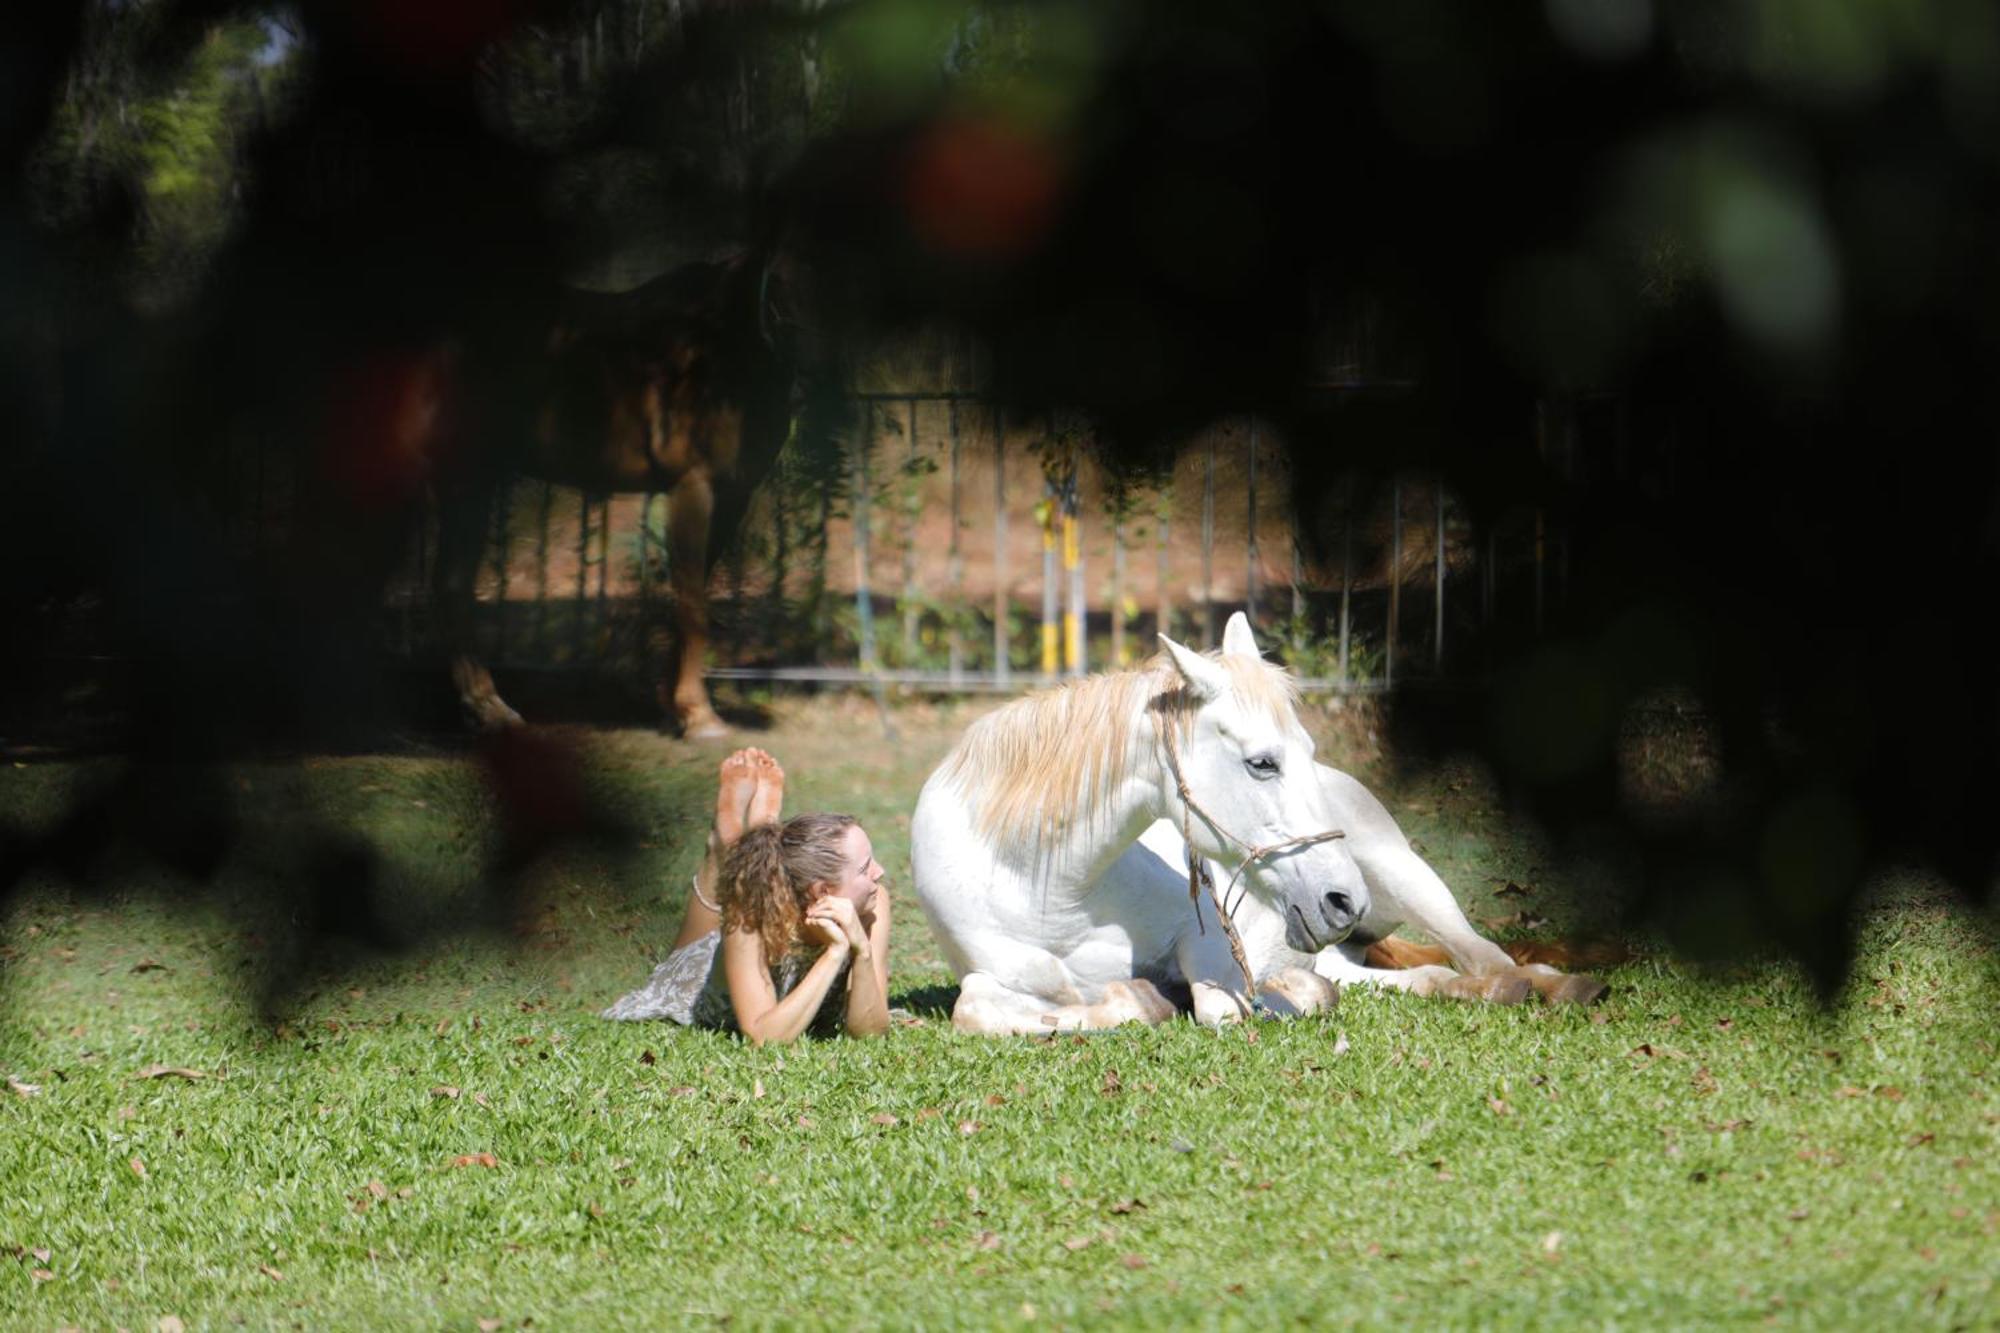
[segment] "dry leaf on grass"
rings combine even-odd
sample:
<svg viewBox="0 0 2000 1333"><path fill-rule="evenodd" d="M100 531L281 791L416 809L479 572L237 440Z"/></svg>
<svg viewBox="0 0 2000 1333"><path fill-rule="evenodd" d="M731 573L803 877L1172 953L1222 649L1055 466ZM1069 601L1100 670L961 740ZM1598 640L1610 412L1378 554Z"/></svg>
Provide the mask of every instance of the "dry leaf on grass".
<svg viewBox="0 0 2000 1333"><path fill-rule="evenodd" d="M459 1155L451 1161L452 1168L462 1168L476 1166L486 1168L498 1167L499 1163L495 1155L489 1152Z"/></svg>
<svg viewBox="0 0 2000 1333"><path fill-rule="evenodd" d="M131 967L130 972L134 974L140 974L155 971L171 971L168 965L149 958L143 959Z"/></svg>
<svg viewBox="0 0 2000 1333"><path fill-rule="evenodd" d="M31 1272L31 1277L36 1283L51 1281L55 1278L54 1272L46 1268L33 1268Z"/></svg>
<svg viewBox="0 0 2000 1333"><path fill-rule="evenodd" d="M128 1164L131 1171L137 1176L143 1179L147 1176L147 1168L139 1157L135 1156L130 1158Z"/></svg>
<svg viewBox="0 0 2000 1333"><path fill-rule="evenodd" d="M981 1250L994 1250L999 1248L1002 1243L1001 1238L995 1233L991 1231L980 1231L972 1240L973 1248Z"/></svg>
<svg viewBox="0 0 2000 1333"><path fill-rule="evenodd" d="M26 1083L9 1076L6 1081L8 1089L16 1096L22 1098L29 1098L39 1095L42 1090L40 1085Z"/></svg>
<svg viewBox="0 0 2000 1333"><path fill-rule="evenodd" d="M1126 1268L1130 1270L1139 1270L1147 1267L1147 1260L1140 1255L1128 1253L1122 1256L1119 1262Z"/></svg>
<svg viewBox="0 0 2000 1333"><path fill-rule="evenodd" d="M1109 1210L1112 1214L1121 1215L1129 1214L1148 1207L1143 1201L1135 1197L1123 1200L1113 1204Z"/></svg>
<svg viewBox="0 0 2000 1333"><path fill-rule="evenodd" d="M966 1120L958 1123L957 1129L961 1135L969 1136L978 1132L983 1128L983 1123L975 1120Z"/></svg>
<svg viewBox="0 0 2000 1333"><path fill-rule="evenodd" d="M1081 1235L1068 1238L1061 1242L1063 1247L1072 1252L1080 1251L1094 1243L1095 1237L1087 1235Z"/></svg>
<svg viewBox="0 0 2000 1333"><path fill-rule="evenodd" d="M460 1095L460 1088L449 1085L438 1085L430 1088L430 1096L436 1099L457 1099Z"/></svg>
<svg viewBox="0 0 2000 1333"><path fill-rule="evenodd" d="M201 1080L210 1077L207 1072L187 1067L171 1066L154 1064L146 1066L131 1076L133 1080L148 1080L171 1077L191 1080Z"/></svg>
<svg viewBox="0 0 2000 1333"><path fill-rule="evenodd" d="M181 1319L173 1315L165 1315L160 1317L157 1324L157 1333L185 1333L185 1328Z"/></svg>
<svg viewBox="0 0 2000 1333"><path fill-rule="evenodd" d="M900 1123L899 1118L893 1114L884 1112L871 1115L870 1120L875 1125L887 1127L892 1127Z"/></svg>
<svg viewBox="0 0 2000 1333"><path fill-rule="evenodd" d="M269 1264L259 1264L258 1271L271 1280L281 1282L285 1280L285 1276L282 1271Z"/></svg>

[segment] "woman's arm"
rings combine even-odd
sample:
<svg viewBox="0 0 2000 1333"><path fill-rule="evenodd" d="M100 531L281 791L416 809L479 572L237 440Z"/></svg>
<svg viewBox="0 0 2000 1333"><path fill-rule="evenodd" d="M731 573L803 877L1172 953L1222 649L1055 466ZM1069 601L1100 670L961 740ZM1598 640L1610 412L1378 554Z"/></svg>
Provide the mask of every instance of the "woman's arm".
<svg viewBox="0 0 2000 1333"><path fill-rule="evenodd" d="M725 977L737 1025L746 1038L756 1045L792 1042L806 1030L832 987L848 950L844 944L825 949L787 996L778 999L759 935L751 932L725 930L722 941Z"/></svg>
<svg viewBox="0 0 2000 1333"><path fill-rule="evenodd" d="M890 925L889 899L886 891L877 891L870 918L865 924L867 945L864 958L858 951L850 972L846 1024L847 1034L858 1036L882 1035L888 1028L887 984L888 978L887 955Z"/></svg>

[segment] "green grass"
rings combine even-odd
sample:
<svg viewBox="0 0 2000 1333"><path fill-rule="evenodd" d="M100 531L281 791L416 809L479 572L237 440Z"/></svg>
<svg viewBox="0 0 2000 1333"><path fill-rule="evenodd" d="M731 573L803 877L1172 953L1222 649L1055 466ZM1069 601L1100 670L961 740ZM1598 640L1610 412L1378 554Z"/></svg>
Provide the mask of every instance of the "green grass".
<svg viewBox="0 0 2000 1333"><path fill-rule="evenodd" d="M1651 954L1613 972L1614 996L1594 1012L1485 1008L1349 991L1332 1017L1211 1033L1190 1025L1023 1042L956 1038L937 1010L947 976L905 895L893 988L931 1020L886 1039L757 1051L718 1035L594 1018L670 939L699 843L716 751L626 734L600 740L599 795L634 819L644 845L624 862L574 855L544 869L515 928L449 937L403 958L315 957L283 1027L260 1021L241 986L278 952L274 923L228 905L286 867L282 820L365 829L387 860L387 905L411 919L469 902L472 848L490 832L470 773L451 757L356 758L233 769L239 797L282 823L228 866L222 900L187 903L135 870L111 903L40 883L11 908L0 990L0 1071L41 1091L0 1097L0 1247L0 1323L10 1327L225 1326L638 1327L721 1320L750 1325L1329 1324L1678 1326L1759 1322L1815 1326L2000 1325L2000 1114L1993 1040L2000 971L1986 928L1916 878L1894 885L1867 924L1855 986L1826 1012L1792 968L1771 964L1705 977ZM902 870L915 787L969 714L956 708L902 714L903 741L885 746L865 705L786 709L762 742L792 768L796 808L839 807L862 815L893 873ZM1389 787L1390 804L1481 915L1545 909L1562 926L1578 919L1536 839L1507 823L1473 774L1447 772ZM46 764L0 770L0 804L46 818L83 770ZM191 1067L209 1078L136 1077L153 1064ZM1492 898L1489 880L1529 884L1534 895Z"/></svg>

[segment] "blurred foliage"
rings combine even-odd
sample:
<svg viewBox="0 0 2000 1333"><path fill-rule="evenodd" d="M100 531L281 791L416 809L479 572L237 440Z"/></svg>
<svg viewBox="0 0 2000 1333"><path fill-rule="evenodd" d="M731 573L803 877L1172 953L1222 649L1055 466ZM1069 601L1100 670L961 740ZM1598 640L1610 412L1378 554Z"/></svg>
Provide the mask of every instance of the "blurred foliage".
<svg viewBox="0 0 2000 1333"><path fill-rule="evenodd" d="M170 52L158 52L167 9L159 0L88 4L85 37L50 123L45 143L30 165L39 222L58 230L82 226L101 213L130 215L129 251L118 265L140 307L156 309L189 295L241 219L253 184L245 179L245 140L282 121L300 95L298 35L281 11L249 11L203 26L198 35Z"/></svg>

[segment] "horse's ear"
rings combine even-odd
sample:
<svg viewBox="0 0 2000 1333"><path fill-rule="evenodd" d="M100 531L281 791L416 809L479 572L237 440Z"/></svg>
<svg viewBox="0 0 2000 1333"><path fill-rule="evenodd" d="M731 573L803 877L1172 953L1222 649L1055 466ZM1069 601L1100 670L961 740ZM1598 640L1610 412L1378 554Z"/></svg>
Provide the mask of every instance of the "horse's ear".
<svg viewBox="0 0 2000 1333"><path fill-rule="evenodd" d="M1200 654L1181 645L1162 634L1158 638L1169 654L1190 692L1204 702L1218 697L1228 690L1229 681L1226 672L1214 662Z"/></svg>
<svg viewBox="0 0 2000 1333"><path fill-rule="evenodd" d="M1222 648L1223 654L1245 657L1254 661L1261 661L1261 655L1246 615L1239 610L1230 616L1225 627Z"/></svg>

